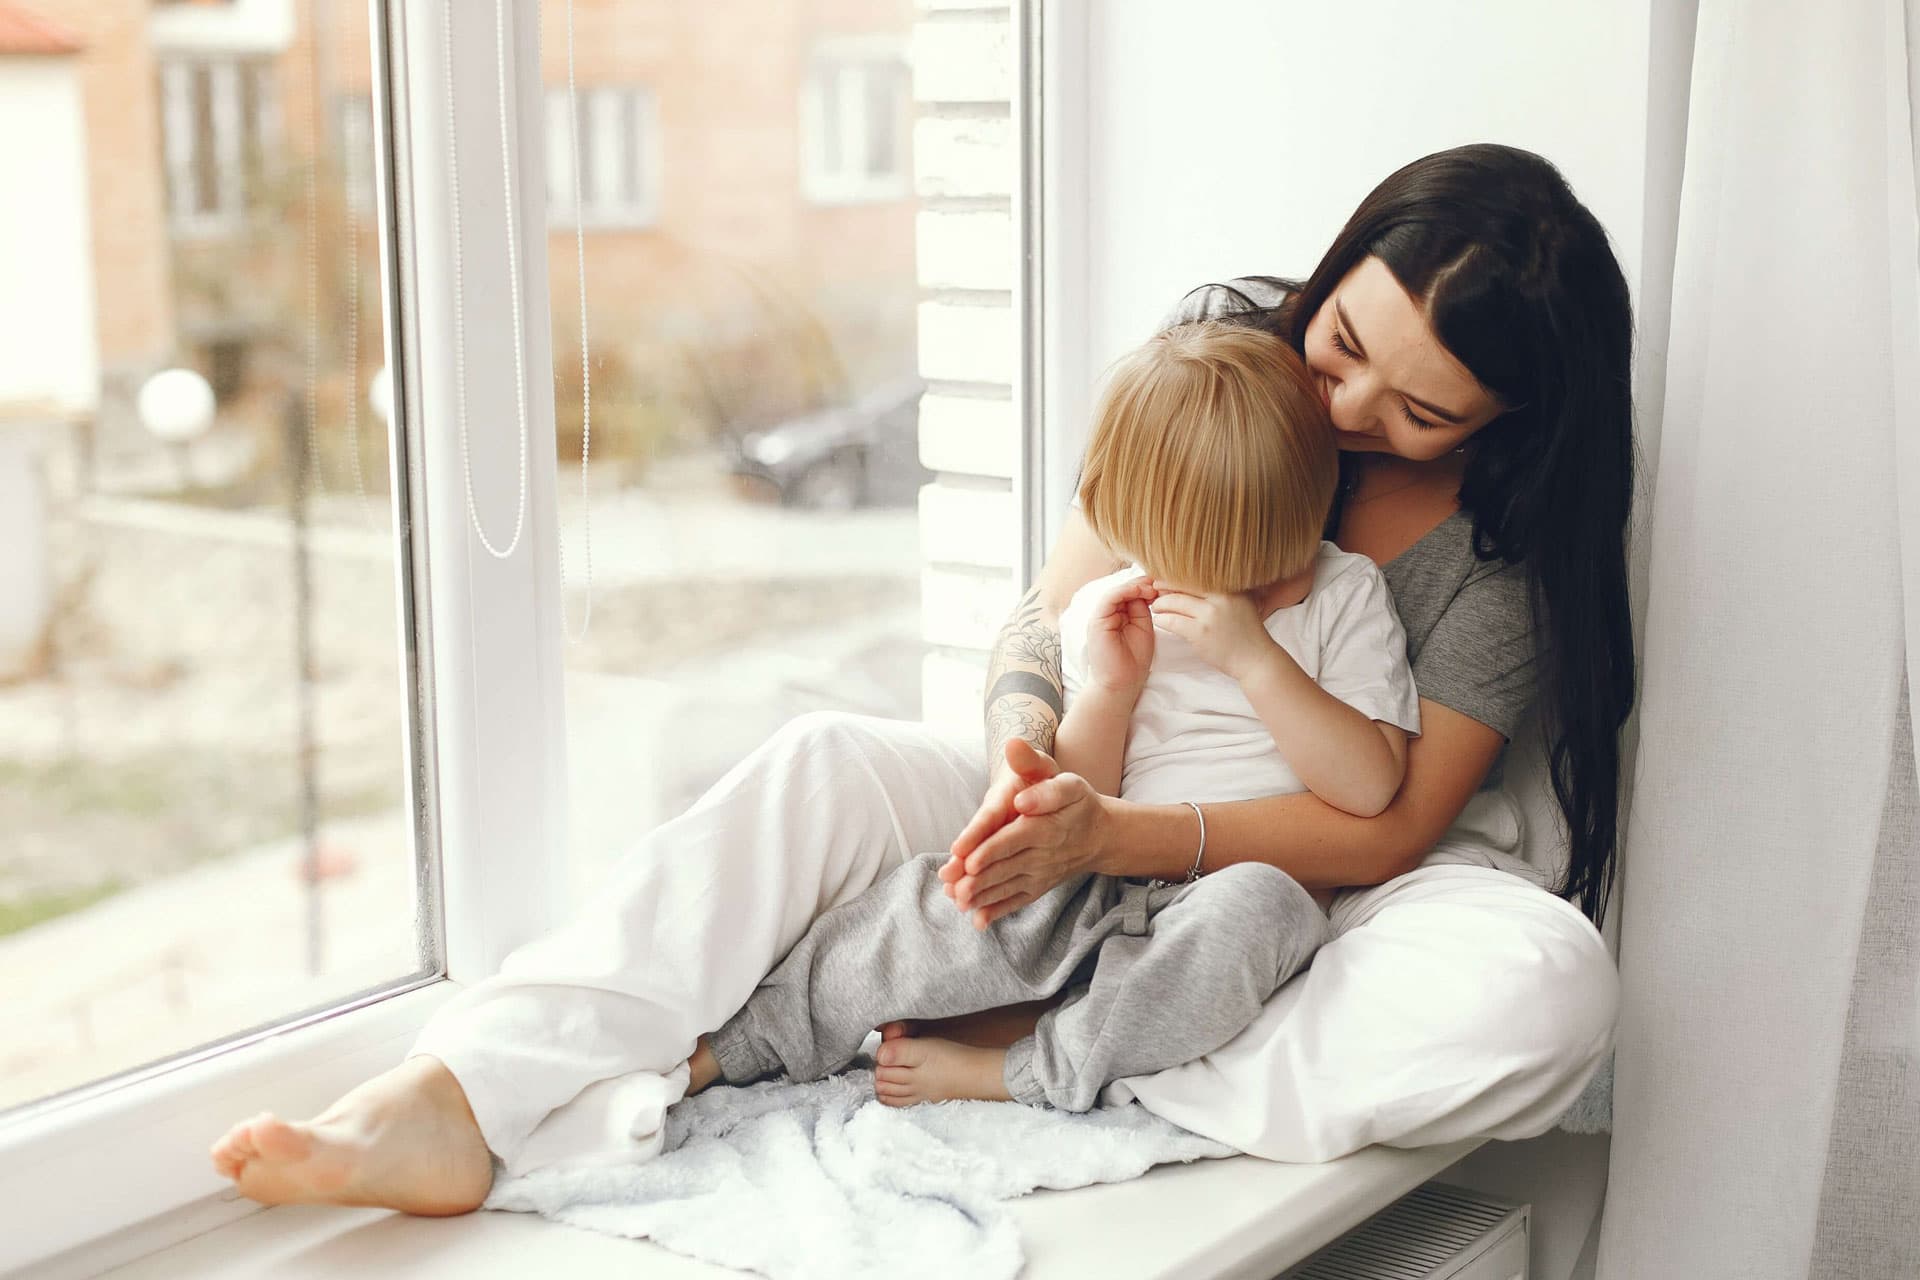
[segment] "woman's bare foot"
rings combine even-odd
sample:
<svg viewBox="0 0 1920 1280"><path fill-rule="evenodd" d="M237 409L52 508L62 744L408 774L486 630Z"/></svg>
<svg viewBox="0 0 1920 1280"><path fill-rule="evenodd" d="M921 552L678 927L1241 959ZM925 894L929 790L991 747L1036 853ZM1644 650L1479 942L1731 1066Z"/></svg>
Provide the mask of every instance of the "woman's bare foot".
<svg viewBox="0 0 1920 1280"><path fill-rule="evenodd" d="M969 1046L945 1039L907 1035L884 1038L879 1051L875 1083L877 1099L889 1106L908 1106L916 1103L962 1099L1011 1101L1003 1080L1005 1049Z"/></svg>
<svg viewBox="0 0 1920 1280"><path fill-rule="evenodd" d="M289 1123L267 1113L236 1125L210 1149L215 1170L234 1181L242 1194L264 1204L313 1203L385 1207L427 1217L467 1213L482 1204L492 1184L492 1159L463 1091L450 1071L437 1058L416 1056L349 1092L311 1122Z"/></svg>

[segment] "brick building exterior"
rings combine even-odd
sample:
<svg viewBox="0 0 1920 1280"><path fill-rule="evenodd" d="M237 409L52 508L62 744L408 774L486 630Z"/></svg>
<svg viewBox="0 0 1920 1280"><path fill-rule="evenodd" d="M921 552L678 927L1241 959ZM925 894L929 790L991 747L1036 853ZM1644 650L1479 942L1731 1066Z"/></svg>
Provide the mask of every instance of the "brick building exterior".
<svg viewBox="0 0 1920 1280"><path fill-rule="evenodd" d="M580 92L589 325L609 383L608 413L618 413L620 376L630 376L635 398L669 398L737 430L914 371L915 298L909 47L912 0L805 0L774 6L660 4L650 0L576 0L575 72ZM319 188L324 363L337 369L346 244L356 240L364 307L377 295L377 242L371 220L367 7L361 0L60 0L60 20L81 37L102 369L127 386L165 361L188 359L230 393L237 349L270 341L299 349L305 302L304 170L318 126L328 134ZM574 281L565 5L542 5L556 366L577 358L579 304ZM378 319L361 323L361 382L380 362Z"/></svg>

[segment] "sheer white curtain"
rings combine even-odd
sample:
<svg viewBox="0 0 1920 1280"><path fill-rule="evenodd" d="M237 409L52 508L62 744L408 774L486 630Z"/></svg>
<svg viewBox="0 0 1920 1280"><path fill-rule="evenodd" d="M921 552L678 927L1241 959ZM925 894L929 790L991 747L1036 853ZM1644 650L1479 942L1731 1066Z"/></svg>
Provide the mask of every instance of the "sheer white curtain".
<svg viewBox="0 0 1920 1280"><path fill-rule="evenodd" d="M1915 130L1920 0L1856 0L1784 5L1701 0L1696 31L1660 437L1651 464L1648 589L1638 753L1620 902L1623 1011L1617 1050L1611 1168L1597 1264L1601 1280L1665 1277L1906 1277L1920 1275L1920 857L1912 720L1906 700L1920 654L1920 219L1916 219Z"/></svg>

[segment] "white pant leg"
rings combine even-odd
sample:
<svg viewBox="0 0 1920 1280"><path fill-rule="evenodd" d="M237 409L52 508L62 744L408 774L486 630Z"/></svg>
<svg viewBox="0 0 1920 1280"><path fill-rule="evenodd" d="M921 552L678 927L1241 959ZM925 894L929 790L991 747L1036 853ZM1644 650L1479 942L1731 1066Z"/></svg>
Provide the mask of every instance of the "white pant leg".
<svg viewBox="0 0 1920 1280"><path fill-rule="evenodd" d="M1545 1133L1578 1095L1610 1046L1618 998L1618 972L1598 931L1570 904L1506 872L1476 866L1442 865L1421 868L1377 887L1339 895L1330 920L1333 935L1308 968L1271 998L1254 1024L1221 1049L1188 1065L1110 1085L1104 1101L1140 1100L1149 1110L1198 1133L1266 1158L1294 1162L1332 1160L1374 1143L1413 1148L1476 1136L1511 1139Z"/></svg>
<svg viewBox="0 0 1920 1280"><path fill-rule="evenodd" d="M979 754L918 724L820 712L793 721L721 779L691 809L641 838L573 921L509 954L499 974L462 992L438 1011L411 1050L441 1059L462 1085L488 1145L512 1173L562 1161L643 1159L658 1149L660 1114L685 1091L683 1063L699 1036L730 1018L820 913L859 894L907 857L948 845L977 809L986 781Z"/></svg>

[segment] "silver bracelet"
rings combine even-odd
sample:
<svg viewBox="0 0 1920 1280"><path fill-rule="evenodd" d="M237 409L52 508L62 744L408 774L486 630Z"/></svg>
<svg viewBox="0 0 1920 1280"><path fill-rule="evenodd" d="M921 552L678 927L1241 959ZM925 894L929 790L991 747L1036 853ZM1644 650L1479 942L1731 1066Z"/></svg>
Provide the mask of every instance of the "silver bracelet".
<svg viewBox="0 0 1920 1280"><path fill-rule="evenodd" d="M1202 874L1202 861L1206 846L1206 826L1203 812L1197 802L1185 801L1188 807L1192 808L1199 822L1200 831L1199 844L1192 864L1183 882L1190 884L1198 880Z"/></svg>

